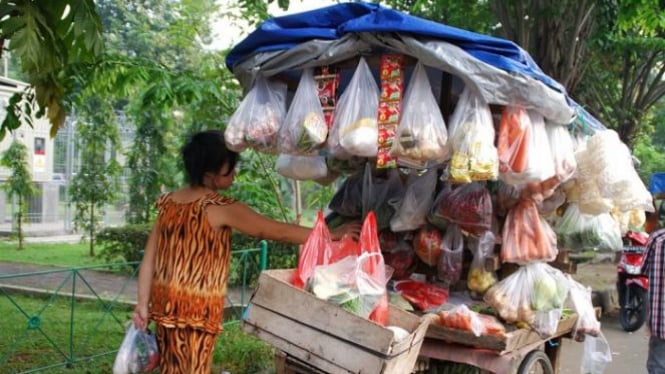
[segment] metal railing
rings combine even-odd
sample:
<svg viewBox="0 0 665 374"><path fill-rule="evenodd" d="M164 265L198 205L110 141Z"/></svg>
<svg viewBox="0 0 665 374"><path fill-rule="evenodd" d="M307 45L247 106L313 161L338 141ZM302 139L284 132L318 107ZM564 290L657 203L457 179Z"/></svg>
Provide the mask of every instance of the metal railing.
<svg viewBox="0 0 665 374"><path fill-rule="evenodd" d="M42 371L69 373L77 372L70 369L76 366L91 372L111 372L111 365L125 333L135 302L138 262L71 268L0 275L0 373L30 373ZM253 277L267 267L267 245L262 241L258 248L232 251L232 266L233 282L229 284L229 291L225 305L225 325L239 322L250 295L249 290Z"/></svg>

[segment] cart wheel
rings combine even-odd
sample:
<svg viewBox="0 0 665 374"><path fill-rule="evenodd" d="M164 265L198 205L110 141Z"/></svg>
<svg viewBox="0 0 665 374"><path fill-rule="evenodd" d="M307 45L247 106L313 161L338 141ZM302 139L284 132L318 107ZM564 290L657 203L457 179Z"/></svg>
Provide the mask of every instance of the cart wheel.
<svg viewBox="0 0 665 374"><path fill-rule="evenodd" d="M539 350L535 350L528 353L520 365L517 374L554 374L553 368L550 361L548 356L543 352Z"/></svg>

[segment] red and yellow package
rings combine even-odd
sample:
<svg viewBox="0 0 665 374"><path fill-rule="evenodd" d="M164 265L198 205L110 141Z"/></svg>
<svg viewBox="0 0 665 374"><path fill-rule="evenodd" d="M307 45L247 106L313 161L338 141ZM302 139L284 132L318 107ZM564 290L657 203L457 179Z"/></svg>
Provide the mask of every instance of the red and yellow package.
<svg viewBox="0 0 665 374"><path fill-rule="evenodd" d="M332 125L337 100L337 91L339 86L340 78L339 70L335 67L323 66L322 67L316 68L314 78L317 84L318 95L324 114L324 118L329 130Z"/></svg>
<svg viewBox="0 0 665 374"><path fill-rule="evenodd" d="M403 67L404 56L395 54L387 54L381 56L380 64L381 94L379 101L379 107L377 115L378 131L378 139L377 168L395 168L398 161L389 154L395 136L396 128L399 122L401 110L401 105L404 85L403 80L404 76Z"/></svg>

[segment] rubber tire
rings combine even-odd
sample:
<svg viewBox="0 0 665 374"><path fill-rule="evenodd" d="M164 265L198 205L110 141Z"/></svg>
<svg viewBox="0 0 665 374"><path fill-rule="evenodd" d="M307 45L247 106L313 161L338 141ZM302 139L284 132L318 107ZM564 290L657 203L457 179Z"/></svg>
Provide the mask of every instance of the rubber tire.
<svg viewBox="0 0 665 374"><path fill-rule="evenodd" d="M625 332L633 332L642 327L646 319L648 306L648 291L634 284L631 284L628 291L630 299L626 300L625 305L621 307L619 318L620 323ZM636 314L634 320L631 320L632 310L626 307L633 305L636 298L635 302L641 305Z"/></svg>
<svg viewBox="0 0 665 374"><path fill-rule="evenodd" d="M528 353L521 363L517 371L517 374L529 374L530 370L534 369L536 365L540 364L540 365L543 370L542 374L555 374L550 360L548 356L542 351L538 350L535 350Z"/></svg>

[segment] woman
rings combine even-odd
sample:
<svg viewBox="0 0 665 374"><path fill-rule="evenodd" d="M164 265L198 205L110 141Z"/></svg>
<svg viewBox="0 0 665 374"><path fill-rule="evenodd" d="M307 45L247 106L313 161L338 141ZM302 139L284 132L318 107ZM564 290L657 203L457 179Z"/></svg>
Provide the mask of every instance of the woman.
<svg viewBox="0 0 665 374"><path fill-rule="evenodd" d="M232 229L254 237L300 244L305 242L311 229L296 225L276 221L260 215L243 203L221 195L216 191L228 189L233 184L238 154L226 148L222 131L211 130L195 134L183 148L182 156L189 184L183 188L161 196L157 202L158 216L146 246L138 277L138 302L132 319L138 328L145 329L150 319L156 323L156 335L160 352L160 373L209 373L217 335L222 331L223 306L226 293L226 283L230 264L231 236ZM337 240L347 233L358 233L360 225L348 225L332 232L332 237Z"/></svg>

